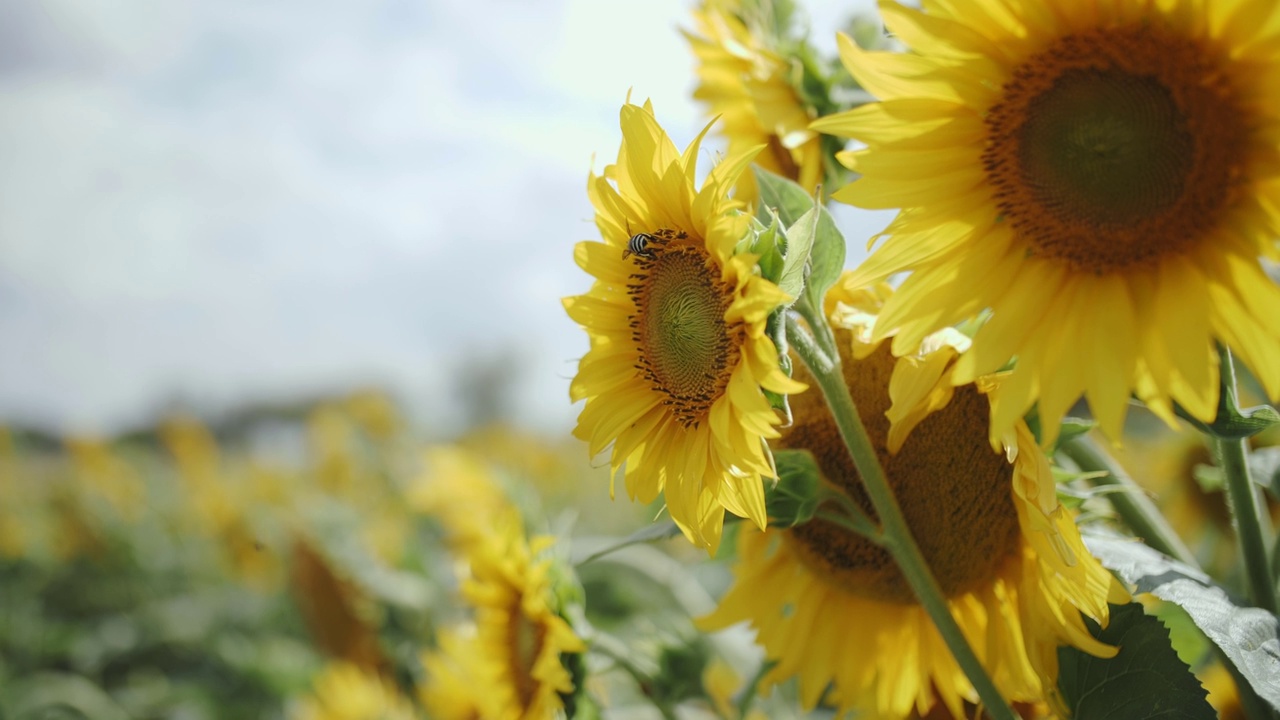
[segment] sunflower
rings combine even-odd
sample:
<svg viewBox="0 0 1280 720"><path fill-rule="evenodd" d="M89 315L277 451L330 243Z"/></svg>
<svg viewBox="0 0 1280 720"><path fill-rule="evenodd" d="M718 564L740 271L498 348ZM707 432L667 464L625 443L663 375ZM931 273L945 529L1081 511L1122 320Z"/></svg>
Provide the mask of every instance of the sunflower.
<svg viewBox="0 0 1280 720"><path fill-rule="evenodd" d="M563 300L569 316L587 330L591 344L570 387L572 400L586 400L574 433L596 455L612 444L610 461L613 478L624 463L627 494L648 503L663 491L669 513L690 540L713 551L719 543L725 509L765 526L762 476L774 476L765 440L777 436L778 418L761 389L790 394L804 389L780 370L775 346L765 333L766 316L788 298L777 287L754 272L755 256L733 253L745 233L747 221L727 194L755 153L734 154L712 170L698 190L693 180L702 133L681 155L654 118L650 104L640 107L627 103L621 110L622 143L617 163L589 180L588 190L604 242L580 242L574 258L596 280L587 294Z"/></svg>
<svg viewBox="0 0 1280 720"><path fill-rule="evenodd" d="M388 682L376 674L367 672L352 664L344 662L335 662L330 664L316 677L312 696L302 700L291 715L294 720L413 720L417 717L410 703Z"/></svg>
<svg viewBox="0 0 1280 720"><path fill-rule="evenodd" d="M487 463L476 453L455 445L440 445L427 448L423 454L425 472L412 482L405 493L405 500L410 508L438 519L445 529L449 543L463 552L480 544L490 535L495 524L508 515L518 513Z"/></svg>
<svg viewBox="0 0 1280 720"><path fill-rule="evenodd" d="M723 119L721 131L728 141L728 151L733 154L765 145L765 149L753 161L764 169L796 181L809 191L821 182L823 174L823 153L820 134L808 128L813 117L787 78L791 71L789 62L770 47L759 28L752 26L743 18L740 3L729 0L708 0L693 14L697 32L684 32L698 61L697 72L699 82L693 97L707 104L710 113ZM749 203L755 202L758 193L753 175L745 172L737 184L736 198Z"/></svg>
<svg viewBox="0 0 1280 720"><path fill-rule="evenodd" d="M475 609L475 658L469 666L476 675L473 686L484 688L480 716L488 720L537 720L550 717L564 707L561 696L574 690L571 675L562 662L562 654L585 652L585 646L553 606L552 561L544 556L552 541L547 536L527 541L518 522L501 522L487 541L472 549L469 555L472 577L463 585L464 596ZM456 657L466 650L445 648Z"/></svg>
<svg viewBox="0 0 1280 720"><path fill-rule="evenodd" d="M1197 419L1213 421L1220 385L1215 341L1227 345L1253 370L1272 397L1280 393L1280 293L1258 259L1278 256L1273 240L1280 225L1279 105L1274 100L1280 81L1280 14L1273 0L1105 0L1029 0L1025 2L926 0L923 12L883 1L884 23L913 53L864 53L848 37L840 37L841 57L855 78L882 101L815 122L814 128L854 138L866 146L840 158L863 176L834 197L862 208L901 208L883 243L858 271L860 284L911 270L880 318L876 337L896 333L894 353L909 352L926 334L987 309L993 313L956 369L955 382L966 383L1018 359L994 407L993 434L1003 434L1038 400L1047 444L1055 438L1060 417L1083 394L1106 433L1119 439L1131 392L1171 424L1175 402Z"/></svg>
<svg viewBox="0 0 1280 720"><path fill-rule="evenodd" d="M1027 426L1020 421L1005 440L1004 453L994 451L987 436L988 396L1001 391L990 382L954 386L950 374L957 349L944 337L930 339L933 351L896 359L883 344L863 342L868 332L857 320L874 320L875 305L891 294L886 288L854 294L838 285L832 315L841 341L844 375L901 508L966 637L1003 694L1014 702L1056 702L1057 646L1067 644L1104 657L1115 651L1090 637L1080 613L1106 623L1109 599L1120 600L1125 593L1085 548L1070 515L1057 503L1052 473ZM749 620L768 657L778 663L765 678L766 686L797 675L802 703L812 709L824 696L843 711L855 710L871 718L904 718L933 711L961 717L964 703L977 696L886 550L827 521L816 520L787 530L742 530L735 582L713 614L699 622L710 630ZM792 400L794 421L779 445L812 451L826 482L871 514L870 504L824 401L812 392Z"/></svg>
<svg viewBox="0 0 1280 720"><path fill-rule="evenodd" d="M422 655L422 663L426 680L419 688L419 696L430 717L436 720L483 720L483 699L487 690L476 684L481 676L481 662L478 656L474 626L448 628L440 634L438 648Z"/></svg>

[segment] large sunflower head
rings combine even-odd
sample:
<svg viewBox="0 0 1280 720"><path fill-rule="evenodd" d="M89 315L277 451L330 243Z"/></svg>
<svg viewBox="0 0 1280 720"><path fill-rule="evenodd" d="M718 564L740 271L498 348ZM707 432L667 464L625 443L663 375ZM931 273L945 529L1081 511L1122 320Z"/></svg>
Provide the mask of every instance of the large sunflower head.
<svg viewBox="0 0 1280 720"><path fill-rule="evenodd" d="M850 72L881 101L821 120L814 127L858 140L866 146L841 158L863 176L834 195L864 208L902 208L883 235L888 238L859 271L860 283L912 270L879 319L878 338L896 332L894 352L909 352L925 335L989 308L993 313L956 369L956 381L966 382L1018 360L995 405L993 433L1004 433L1037 400L1049 443L1063 414L1083 393L1106 433L1118 439L1131 392L1172 423L1174 401L1200 420L1214 419L1219 389L1215 340L1226 344L1254 370L1272 397L1280 393L1280 291L1264 272L1258 257L1276 257L1275 237L1280 223L1280 106L1274 99L1280 80L1279 12L1273 0L1107 0L1031 0L1019 2L932 0L919 11L883 1L884 24L911 50L905 53L867 53L842 36L841 55Z"/></svg>
<svg viewBox="0 0 1280 720"><path fill-rule="evenodd" d="M551 538L526 539L519 523L509 522L497 526L488 539L467 553L472 572L462 591L475 612L474 656L454 667L476 674L471 685L485 689L479 700L483 717L499 720L538 720L551 717L563 708L562 695L571 693L574 688L569 670L563 665L562 654L585 652L586 647L556 610L552 578L552 560L546 556ZM458 646L444 649L455 659L468 652Z"/></svg>
<svg viewBox="0 0 1280 720"><path fill-rule="evenodd" d="M1056 702L1057 646L1069 644L1101 656L1115 653L1089 636L1081 613L1106 623L1108 598L1119 599L1124 592L1086 550L1070 516L1057 502L1051 469L1024 423L1014 427L1002 454L991 447L987 430L990 384L953 386L949 376L955 355L952 345L939 340L936 351L895 359L887 347L863 344L857 327L840 319L868 314L859 304L878 295L839 296L832 315L842 341L845 379L908 524L973 649L1003 693L1014 702ZM790 529L742 532L734 585L703 624L710 629L749 620L769 659L778 662L766 678L769 683L797 675L802 702L811 708L823 697L861 717L900 718L936 711L962 718L963 704L977 696L886 550L867 539L826 521L816 520ZM875 516L834 422L819 396L811 393L793 399L794 425L784 433L779 445L811 451L827 484Z"/></svg>
<svg viewBox="0 0 1280 720"><path fill-rule="evenodd" d="M693 542L714 550L720 539L724 508L765 525L762 477L774 474L765 440L776 436L779 420L760 388L784 394L804 389L780 370L776 348L765 332L766 318L787 296L754 271L755 256L733 254L748 222L727 194L754 153L732 155L711 171L700 189L695 186L695 167L701 136L680 154L654 118L651 108L626 104L620 113L623 139L617 163L590 178L588 189L603 242L579 242L574 259L597 280L587 294L563 300L568 314L586 329L591 344L570 387L572 400L586 400L574 433L597 455L611 445L611 466L614 474L624 465L628 495L649 503L662 491L670 514Z"/></svg>
<svg viewBox="0 0 1280 720"><path fill-rule="evenodd" d="M809 128L812 115L788 79L792 74L790 62L773 49L763 30L746 17L741 3L730 0L707 0L693 14L696 30L685 34L699 62L696 70L699 82L693 96L707 105L710 113L723 119L721 132L728 141L730 154L765 146L754 162L769 171L791 179L810 191L823 180L824 156L820 134ZM736 197L749 203L755 202L758 192L753 175L745 172L737 183Z"/></svg>

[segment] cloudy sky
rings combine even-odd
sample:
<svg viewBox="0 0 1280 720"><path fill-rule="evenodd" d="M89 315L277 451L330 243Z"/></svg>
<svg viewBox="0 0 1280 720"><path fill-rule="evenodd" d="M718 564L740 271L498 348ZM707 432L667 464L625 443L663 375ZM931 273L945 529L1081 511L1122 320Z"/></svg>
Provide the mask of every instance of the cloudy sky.
<svg viewBox="0 0 1280 720"><path fill-rule="evenodd" d="M6 0L0 4L0 418L74 431L107 431L143 422L174 405L214 411L257 400L279 400L367 384L390 388L430 430L445 432L460 420L450 401L451 385L465 359L504 353L518 360L516 417L546 427L569 427L575 412L566 390L586 339L561 311L558 297L585 291L590 281L571 261L573 243L594 235L584 181L595 153L597 170L618 149L617 110L627 91L653 99L659 119L681 146L706 122L690 98L692 58L675 28L686 23L688 1L539 0L317 2L313 0L113 0ZM868 1L810 5L814 36L832 48L831 28ZM885 217L846 210L837 216L855 244L885 223Z"/></svg>

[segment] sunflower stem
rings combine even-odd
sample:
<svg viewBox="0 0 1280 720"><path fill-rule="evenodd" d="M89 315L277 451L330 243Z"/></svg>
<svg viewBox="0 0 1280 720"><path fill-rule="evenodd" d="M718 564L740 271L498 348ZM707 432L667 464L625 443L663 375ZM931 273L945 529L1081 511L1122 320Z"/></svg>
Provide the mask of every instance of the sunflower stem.
<svg viewBox="0 0 1280 720"><path fill-rule="evenodd" d="M746 718L758 694L759 686L767 674L777 665L776 661L765 659L743 690L736 707L737 713L737 718L742 719Z"/></svg>
<svg viewBox="0 0 1280 720"><path fill-rule="evenodd" d="M814 308L810 303L807 295L802 294L799 300L793 305L793 309L803 317L807 324L812 336L827 358L833 358L838 359L839 355L834 335L822 314L821 308Z"/></svg>
<svg viewBox="0 0 1280 720"><path fill-rule="evenodd" d="M1125 524L1151 547L1193 568L1199 568L1199 564L1190 550L1143 490L1128 474L1123 467L1089 436L1084 435L1064 443L1059 451L1073 462L1082 472L1104 472L1108 474L1090 480L1091 485L1123 488L1123 492L1108 493L1107 499Z"/></svg>
<svg viewBox="0 0 1280 720"><path fill-rule="evenodd" d="M821 511L815 514L815 518L834 524L861 536L877 544L883 545L883 535L879 528L866 516L861 514L852 516L828 511Z"/></svg>
<svg viewBox="0 0 1280 720"><path fill-rule="evenodd" d="M951 612L944 596L908 526L889 484L843 377L838 354L826 355L819 347L812 334L800 325L793 315L787 315L788 338L793 349L810 370L821 389L882 525L882 544L894 558L905 578L979 696L987 714L994 720L1016 720L1017 716L992 681L973 651ZM806 318L811 326L818 326L830 331L823 318Z"/></svg>
<svg viewBox="0 0 1280 720"><path fill-rule="evenodd" d="M1273 613L1277 611L1276 587L1273 580L1264 531L1264 524L1259 496L1260 490L1252 480L1247 460L1246 438L1225 438L1213 436L1217 459L1225 477L1228 502L1249 580L1250 598L1255 605ZM1221 392L1228 393L1233 401L1237 400L1236 374L1229 349L1219 344L1221 383Z"/></svg>

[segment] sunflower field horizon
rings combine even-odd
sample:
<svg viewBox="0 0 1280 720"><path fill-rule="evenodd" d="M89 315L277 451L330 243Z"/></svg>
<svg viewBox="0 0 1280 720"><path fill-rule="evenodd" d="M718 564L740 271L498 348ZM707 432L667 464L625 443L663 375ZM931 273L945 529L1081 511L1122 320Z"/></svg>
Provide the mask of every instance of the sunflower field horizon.
<svg viewBox="0 0 1280 720"><path fill-rule="evenodd" d="M600 151L585 177L593 224L584 237L532 241L529 252L557 255L580 271L560 292L564 321L588 340L568 386L577 419L571 434L518 429L502 411L503 380L520 359L477 356L462 397L469 430L428 443L390 396L372 388L216 426L179 412L150 429L111 438L0 430L0 720L121 719L453 720L862 718L879 720L1280 719L1280 306L1280 4L1267 0L888 0L839 28L812 25L796 0L701 0L674 32L688 49L702 131L678 138L643 89L618 83L620 143ZM841 221L840 206L885 212L886 223L865 237Z"/></svg>

